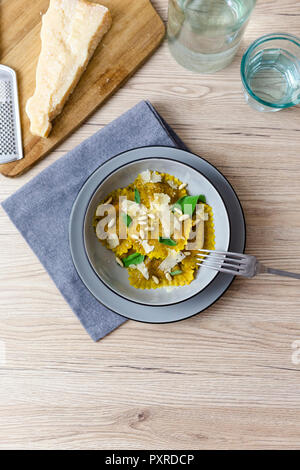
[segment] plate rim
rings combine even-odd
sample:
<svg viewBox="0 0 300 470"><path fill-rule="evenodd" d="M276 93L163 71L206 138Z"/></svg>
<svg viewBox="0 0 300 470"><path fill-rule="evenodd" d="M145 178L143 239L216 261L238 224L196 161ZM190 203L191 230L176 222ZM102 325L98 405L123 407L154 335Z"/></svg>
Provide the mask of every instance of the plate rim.
<svg viewBox="0 0 300 470"><path fill-rule="evenodd" d="M113 174L120 169L125 167L137 161L139 162L147 160L157 160L174 161L195 171L203 177L212 186L219 196L223 204L228 222L229 230L229 237L227 246L227 250L229 247L231 242L232 232L232 228L228 210L223 197L218 190L207 176L197 169L186 163L175 160L165 157L145 157L138 160L133 160L120 165L104 177L99 183L90 197L84 215L83 236L85 252L89 263L91 267L101 282L103 284L115 294L124 299L134 303L141 306L162 307L167 306L176 305L192 298L196 296L201 292L205 290L215 279L219 273L215 271L215 274L211 280L199 291L185 298L185 299L170 303L153 304L145 303L141 301L134 300L124 296L119 293L107 284L99 275L91 262L90 258L88 254L85 233L85 225L88 211L95 193L104 182ZM123 152L117 155L118 156L128 152ZM96 171L100 169L102 165L101 164Z"/></svg>
<svg viewBox="0 0 300 470"><path fill-rule="evenodd" d="M231 184L221 171L203 157L183 148L174 147L169 145L149 145L141 146L126 150L117 154L109 158L99 165L89 176L82 185L74 201L70 215L69 224L69 244L72 260L78 276L96 300L111 311L127 319L131 319L143 323L156 324L175 323L190 318L203 312L216 303L227 291L234 281L235 276L225 276L221 273L217 274L209 285L196 295L200 296L221 276L224 284L220 290L220 294L216 297L207 305L195 312L185 314L179 318L163 320L143 319L139 318L135 315L120 313L116 308L109 305L104 301L99 298L87 284L83 278L77 266L76 260L74 258L72 232L71 234L73 216L77 207L78 201L85 187L95 174L100 169L114 160L126 154L134 153L139 151L152 150L157 151L159 148L162 152L168 150L187 155L191 158L199 160L210 167L212 171L219 175L223 184L231 190L231 195L234 199L240 212L239 216L241 225L243 229L243 240L241 248L242 252L244 252L246 245L247 236L245 215L242 205L236 192ZM169 308L176 304L165 307L160 305L156 306L146 305L142 304L143 307L152 310L156 307L158 309L164 309ZM135 156L131 161L142 160L144 157ZM133 304L132 300L123 299L125 303ZM183 305L191 300L191 298L180 302ZM113 295L122 300L114 291ZM180 162L182 161L177 158L170 158ZM230 225L232 222L230 216L229 218ZM157 158L161 157L157 154ZM193 167L197 172L197 168ZM92 270L95 276L94 270Z"/></svg>

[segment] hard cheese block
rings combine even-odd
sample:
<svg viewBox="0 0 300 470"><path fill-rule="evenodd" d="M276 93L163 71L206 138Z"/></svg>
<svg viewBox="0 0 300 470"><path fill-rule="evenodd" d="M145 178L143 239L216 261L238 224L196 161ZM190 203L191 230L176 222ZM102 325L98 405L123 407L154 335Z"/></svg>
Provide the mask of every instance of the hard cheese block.
<svg viewBox="0 0 300 470"><path fill-rule="evenodd" d="M5 32L1 38L1 63L12 67L17 73L19 88L19 97L24 158L18 161L0 165L0 173L12 177L20 175L48 154L80 125L136 71L154 51L163 39L165 32L164 24L154 9L149 0L93 0L93 2L103 5L109 9L112 17L112 26L108 32L101 41L80 80L65 105L62 111L55 119L52 130L47 139L33 135L30 131L30 122L25 110L28 99L33 95L36 84L36 68L41 48L41 15L46 13L50 0L1 0L1 31ZM26 14L20 14L20 4ZM86 164L83 159L82 165Z"/></svg>
<svg viewBox="0 0 300 470"><path fill-rule="evenodd" d="M36 87L34 95L27 102L26 111L31 123L30 130L32 134L43 137L48 137L52 127L51 122L62 110L65 103L77 84L89 61L100 41L111 25L111 17L108 9L98 4L83 0L50 0L49 9L42 19L41 39L42 45L36 72Z"/></svg>

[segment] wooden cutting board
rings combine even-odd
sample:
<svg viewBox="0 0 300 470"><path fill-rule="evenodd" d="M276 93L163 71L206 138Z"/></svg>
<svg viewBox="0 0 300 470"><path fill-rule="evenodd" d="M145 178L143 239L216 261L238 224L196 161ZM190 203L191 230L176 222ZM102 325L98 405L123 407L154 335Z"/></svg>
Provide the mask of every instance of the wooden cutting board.
<svg viewBox="0 0 300 470"><path fill-rule="evenodd" d="M24 155L24 159L0 166L0 172L6 176L17 176L28 170L35 163L46 155L75 129L102 103L128 79L159 45L164 36L165 31L164 24L152 6L149 0L92 0L106 6L110 9L113 19L113 26L97 49L74 92L68 101L62 113L53 122L53 128L49 138L44 139L31 135L29 129L29 121L25 111L26 100L33 94L35 86L35 71L40 49L40 40L41 16L48 8L49 0L0 0L0 63L11 67L17 72L18 82Z"/></svg>

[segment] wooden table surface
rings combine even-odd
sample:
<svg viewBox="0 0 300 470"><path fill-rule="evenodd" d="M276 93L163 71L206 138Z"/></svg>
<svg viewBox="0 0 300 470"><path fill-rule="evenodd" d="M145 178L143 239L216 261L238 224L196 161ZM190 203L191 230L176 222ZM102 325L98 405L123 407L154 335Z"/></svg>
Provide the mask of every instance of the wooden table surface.
<svg viewBox="0 0 300 470"><path fill-rule="evenodd" d="M300 448L300 355L293 346L300 348L300 283L294 280L264 275L252 280L236 280L226 294L212 307L204 313L186 321L168 325L146 325L129 321L97 344L92 342L30 249L0 208L0 392L0 449L156 449ZM223 71L211 76L201 76L182 69L170 56L166 42L132 79L70 138L40 164L18 179L0 178L0 200L4 199L76 145L141 100L149 99L193 151L203 156L220 169L233 185L244 207L247 225L247 252L254 254L271 266L300 272L300 107L269 114L258 113L246 105L241 90L239 68L242 52L249 43L262 34L281 30L300 35L300 2L293 0L260 0L257 5L240 50L233 64ZM167 0L154 0L153 3L163 18L167 20Z"/></svg>

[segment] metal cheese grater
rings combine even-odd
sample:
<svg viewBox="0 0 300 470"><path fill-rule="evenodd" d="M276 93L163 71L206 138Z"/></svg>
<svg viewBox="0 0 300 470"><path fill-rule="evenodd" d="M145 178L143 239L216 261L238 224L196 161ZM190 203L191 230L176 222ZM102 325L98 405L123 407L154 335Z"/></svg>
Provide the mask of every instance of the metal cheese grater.
<svg viewBox="0 0 300 470"><path fill-rule="evenodd" d="M22 159L23 158L21 130L19 109L18 96L17 80L15 72L10 68L6 66L0 65L0 164L6 163Z"/></svg>

